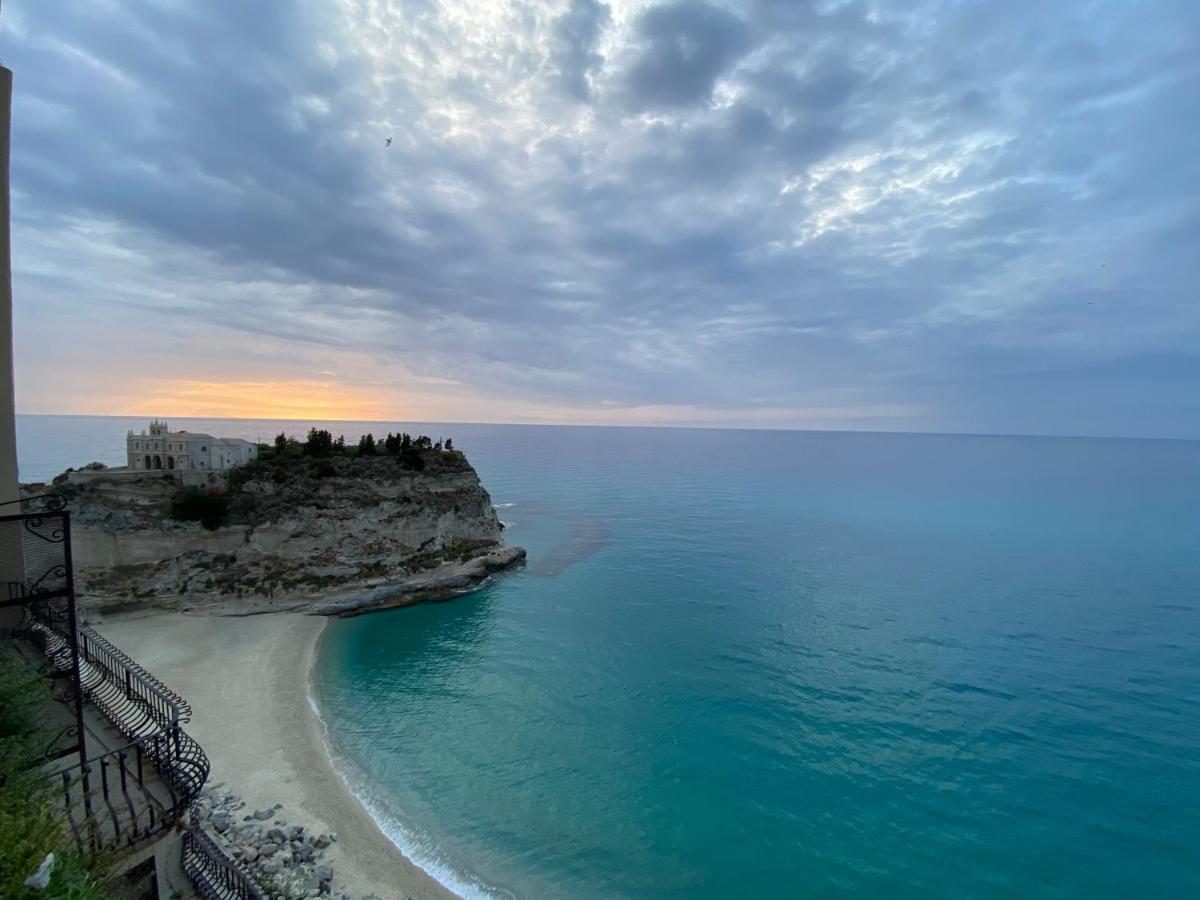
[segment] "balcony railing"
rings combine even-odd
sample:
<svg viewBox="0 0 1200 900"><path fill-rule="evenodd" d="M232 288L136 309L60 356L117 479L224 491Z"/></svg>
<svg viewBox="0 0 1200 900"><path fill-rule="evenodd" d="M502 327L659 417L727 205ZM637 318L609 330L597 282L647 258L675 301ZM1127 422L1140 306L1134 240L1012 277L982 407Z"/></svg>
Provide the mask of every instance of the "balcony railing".
<svg viewBox="0 0 1200 900"><path fill-rule="evenodd" d="M13 630L38 646L55 672L69 681L66 694L74 709L76 723L67 730L78 738L76 762L49 772L61 800L61 811L80 852L121 851L155 838L181 822L209 776L209 760L198 743L181 727L192 718L188 703L96 631L78 625L71 552L69 511L53 496L20 500L24 512L0 516L0 566L4 566L7 598L0 594L0 607L17 608L23 615ZM201 896L213 900L262 900L264 895L252 879L195 825L182 836L183 868ZM92 704L129 744L97 755L88 754L83 702Z"/></svg>
<svg viewBox="0 0 1200 900"><path fill-rule="evenodd" d="M191 708L185 700L93 629L83 626L76 629L81 681L85 697L104 713L120 731L130 737L159 733L190 720ZM72 641L58 628L53 612L44 608L33 610L25 631L40 647L55 669L65 672L71 668Z"/></svg>
<svg viewBox="0 0 1200 900"><path fill-rule="evenodd" d="M63 813L77 849L82 853L93 854L102 850L119 850L136 846L170 828L181 816L176 796L170 787L160 787L154 779L162 753L159 739L146 739L103 754L54 772L50 777L58 783Z"/></svg>
<svg viewBox="0 0 1200 900"><path fill-rule="evenodd" d="M226 856L217 844L200 828L193 826L184 832L182 840L182 863L184 871L200 896L206 900L264 900L264 893L248 874Z"/></svg>

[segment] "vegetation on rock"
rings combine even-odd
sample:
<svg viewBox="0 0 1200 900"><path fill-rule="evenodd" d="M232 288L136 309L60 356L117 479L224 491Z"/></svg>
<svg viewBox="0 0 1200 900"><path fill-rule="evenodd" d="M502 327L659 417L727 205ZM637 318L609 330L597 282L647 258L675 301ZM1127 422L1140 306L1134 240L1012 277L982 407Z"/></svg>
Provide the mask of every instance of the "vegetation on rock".
<svg viewBox="0 0 1200 900"><path fill-rule="evenodd" d="M453 582L454 590L524 557L520 548L505 548L500 521L474 469L452 442L400 433L377 439L368 435L350 445L327 431L312 429L303 441L282 433L260 448L258 458L220 475L210 474L205 487L181 487L172 473L94 479L78 484L79 495L72 504L79 539L77 575L91 602L109 606L158 599L187 605L242 597L276 603L304 601L336 592L370 592L414 580L426 592L432 570L445 569L438 577ZM199 523L213 533L205 534L191 523Z"/></svg>
<svg viewBox="0 0 1200 900"><path fill-rule="evenodd" d="M41 769L54 737L39 718L46 705L54 702L50 696L48 679L29 662L15 658L0 660L0 897L27 900L51 898L58 900L101 900L105 897L89 868L98 867L98 861L83 859L70 850L66 827L57 814L55 782L47 779ZM25 885L25 881L39 868L50 852L56 854L48 886L42 891Z"/></svg>
<svg viewBox="0 0 1200 900"><path fill-rule="evenodd" d="M211 493L199 487L187 486L178 491L172 499L170 514L172 518L181 521L198 521L208 530L215 530L227 522L230 505L228 497L221 493Z"/></svg>

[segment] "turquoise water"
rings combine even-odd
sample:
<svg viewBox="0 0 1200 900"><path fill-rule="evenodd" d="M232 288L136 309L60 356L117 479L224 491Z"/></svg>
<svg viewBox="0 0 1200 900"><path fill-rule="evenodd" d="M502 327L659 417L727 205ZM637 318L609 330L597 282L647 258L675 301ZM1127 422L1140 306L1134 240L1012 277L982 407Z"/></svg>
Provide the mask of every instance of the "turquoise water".
<svg viewBox="0 0 1200 900"><path fill-rule="evenodd" d="M529 567L459 601L333 623L316 674L317 699L351 775L399 839L436 870L512 895L531 897L1072 897L1197 896L1200 886L1200 444L910 436L566 429L498 429L462 437L511 528L510 539L531 549Z"/></svg>
<svg viewBox="0 0 1200 900"><path fill-rule="evenodd" d="M331 623L314 674L314 693L344 773L400 844L465 893L539 897L1193 897L1200 886L1200 443L900 435L444 426L477 466L516 542L530 548L529 565L457 600ZM23 474L39 465L35 438L68 425L22 423ZM213 431L252 434L252 425L230 423Z"/></svg>

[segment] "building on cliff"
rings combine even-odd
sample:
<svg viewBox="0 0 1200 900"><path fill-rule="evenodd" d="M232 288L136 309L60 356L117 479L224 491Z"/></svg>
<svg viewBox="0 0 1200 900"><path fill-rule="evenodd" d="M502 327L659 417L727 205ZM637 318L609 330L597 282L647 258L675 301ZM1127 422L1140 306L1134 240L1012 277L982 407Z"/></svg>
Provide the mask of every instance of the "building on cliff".
<svg viewBox="0 0 1200 900"><path fill-rule="evenodd" d="M139 435L131 430L127 434L127 465L129 470L191 470L222 471L250 461L257 457L258 448L254 443L238 438L217 438L210 435L183 431L171 432L166 421L153 420L148 431L143 430Z"/></svg>

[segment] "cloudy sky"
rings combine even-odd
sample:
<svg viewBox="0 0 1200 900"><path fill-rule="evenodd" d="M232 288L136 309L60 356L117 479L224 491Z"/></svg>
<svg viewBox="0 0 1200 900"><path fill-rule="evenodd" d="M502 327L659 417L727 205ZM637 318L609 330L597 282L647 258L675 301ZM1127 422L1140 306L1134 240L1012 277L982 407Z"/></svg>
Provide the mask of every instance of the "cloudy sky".
<svg viewBox="0 0 1200 900"><path fill-rule="evenodd" d="M827 0L454 0L5 0L0 25L0 60L15 72L12 187L18 409L28 412L678 424L1200 437L1200 4L1192 0Z"/></svg>

